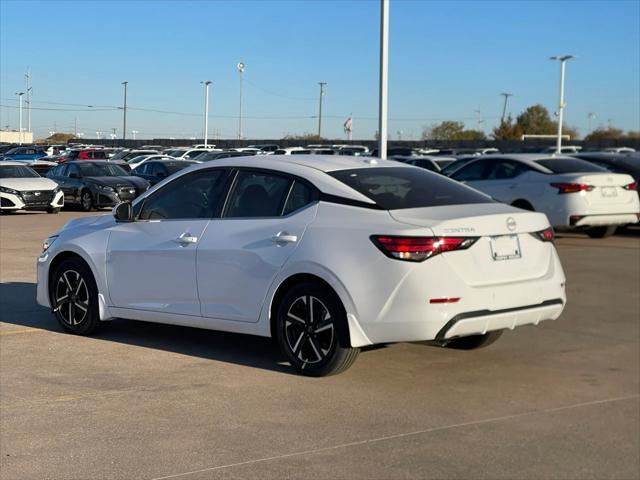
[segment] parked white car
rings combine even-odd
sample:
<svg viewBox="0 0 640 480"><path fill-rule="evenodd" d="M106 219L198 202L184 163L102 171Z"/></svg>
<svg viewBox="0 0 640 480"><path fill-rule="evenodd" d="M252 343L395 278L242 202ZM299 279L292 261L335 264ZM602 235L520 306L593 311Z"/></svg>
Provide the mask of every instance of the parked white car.
<svg viewBox="0 0 640 480"><path fill-rule="evenodd" d="M199 155L214 151L222 151L214 148L192 148L194 149L175 150L170 154L174 159L189 160L193 160Z"/></svg>
<svg viewBox="0 0 640 480"><path fill-rule="evenodd" d="M541 154L485 155L469 162L452 173L451 177L483 192L502 202L527 210L544 212L554 227L559 228L584 230L590 237L601 238L613 234L617 226L636 223L640 217L640 205L634 180L630 175L613 173L603 168L580 159L559 156L553 157Z"/></svg>
<svg viewBox="0 0 640 480"><path fill-rule="evenodd" d="M74 220L46 240L38 261L37 302L52 309L64 331L88 335L106 319L125 318L274 337L292 365L304 374L319 376L345 371L355 360L360 347L379 343L434 340L444 346L472 349L494 342L503 330L558 318L565 305L565 277L553 243L553 232L545 215L494 202L490 197L438 174L394 162L359 157L297 155L236 157L183 169L133 201L116 206L113 216L86 217Z"/></svg>
<svg viewBox="0 0 640 480"><path fill-rule="evenodd" d="M285 147L287 148L282 148L275 151L274 151L273 155L290 155L295 154L301 152L304 154L304 151L311 152L309 151L311 150L300 147Z"/></svg>
<svg viewBox="0 0 640 480"><path fill-rule="evenodd" d="M30 167L21 162L3 161L0 164L0 212L24 210L40 210L57 214L64 205L64 195L57 183L47 178L43 178Z"/></svg>

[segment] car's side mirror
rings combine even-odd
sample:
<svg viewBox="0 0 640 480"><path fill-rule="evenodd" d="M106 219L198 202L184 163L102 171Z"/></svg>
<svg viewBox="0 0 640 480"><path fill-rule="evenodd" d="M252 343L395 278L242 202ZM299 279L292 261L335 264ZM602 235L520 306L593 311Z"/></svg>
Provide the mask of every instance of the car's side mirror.
<svg viewBox="0 0 640 480"><path fill-rule="evenodd" d="M113 209L113 215L117 222L133 222L133 208L131 202L123 202L116 205Z"/></svg>

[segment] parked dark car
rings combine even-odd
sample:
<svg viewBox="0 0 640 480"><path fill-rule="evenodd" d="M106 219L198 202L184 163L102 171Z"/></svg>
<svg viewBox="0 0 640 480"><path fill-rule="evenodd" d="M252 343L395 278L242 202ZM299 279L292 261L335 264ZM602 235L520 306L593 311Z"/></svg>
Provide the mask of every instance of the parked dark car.
<svg viewBox="0 0 640 480"><path fill-rule="evenodd" d="M149 188L149 182L136 176L132 176L119 166L105 161L87 161L83 160L66 162L53 168L46 176L57 182L64 193L65 199L65 205L72 204L79 205L85 211L90 211L96 208L113 206L124 201L131 201Z"/></svg>
<svg viewBox="0 0 640 480"><path fill-rule="evenodd" d="M631 175L636 182L640 182L640 156L621 153L599 152L586 152L571 155L602 167L615 173L623 173Z"/></svg>
<svg viewBox="0 0 640 480"><path fill-rule="evenodd" d="M197 162L185 160L153 160L144 163L131 171L131 174L144 179L149 182L151 186L155 185L169 176L181 170L190 166L199 164L201 162Z"/></svg>

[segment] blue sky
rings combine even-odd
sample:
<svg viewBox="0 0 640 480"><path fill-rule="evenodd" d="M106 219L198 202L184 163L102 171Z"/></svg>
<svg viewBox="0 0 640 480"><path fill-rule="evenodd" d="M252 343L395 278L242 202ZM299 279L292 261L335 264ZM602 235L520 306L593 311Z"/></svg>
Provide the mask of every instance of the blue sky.
<svg viewBox="0 0 640 480"><path fill-rule="evenodd" d="M122 81L129 81L128 131L139 130L138 138L202 136L203 89L199 81L212 80L209 135L237 136L239 83L236 63L246 63L244 90L244 135L253 138L279 138L283 135L317 131L318 81L327 81L323 110L323 135L343 139L342 123L352 112L354 119L354 138L373 138L377 123L379 40L379 4L378 0L344 1L54 1L0 1L0 126L18 127L16 92L24 89L24 72L30 67L34 89L32 121L37 138L51 131L71 131L76 120L86 139L115 128L121 137L122 111L107 109L122 104ZM392 0L390 8L389 92L390 138L418 138L423 127L447 119L464 121L470 129L478 127L478 114L485 121L479 125L488 132L498 121L502 106L500 92L513 92L508 109L515 115L531 104L542 103L553 111L557 103L559 67L547 57L567 53L579 56L567 68L566 122L587 133L589 111L597 114L592 126L611 124L626 129L640 130L640 3L636 1L430 1ZM187 113L183 115L143 111L135 108Z"/></svg>

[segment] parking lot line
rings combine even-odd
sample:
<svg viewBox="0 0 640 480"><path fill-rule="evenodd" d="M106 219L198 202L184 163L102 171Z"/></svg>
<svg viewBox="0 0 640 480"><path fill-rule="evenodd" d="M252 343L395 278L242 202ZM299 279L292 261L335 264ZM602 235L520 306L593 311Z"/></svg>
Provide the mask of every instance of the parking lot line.
<svg viewBox="0 0 640 480"><path fill-rule="evenodd" d="M179 473L160 477L155 477L151 480L164 480L181 477L230 468L288 458L319 453L357 446L381 442L430 433L471 426L481 425L491 423L548 413L553 413L578 408L636 399L640 399L640 394L612 398L579 403L568 405L503 416L471 421L408 432L379 437L314 449L255 459L229 464L215 466L197 470Z"/></svg>
<svg viewBox="0 0 640 480"><path fill-rule="evenodd" d="M47 330L35 328L23 328L25 329L21 329L2 331L0 329L0 336L4 336L21 334L32 333L40 332L44 332Z"/></svg>

